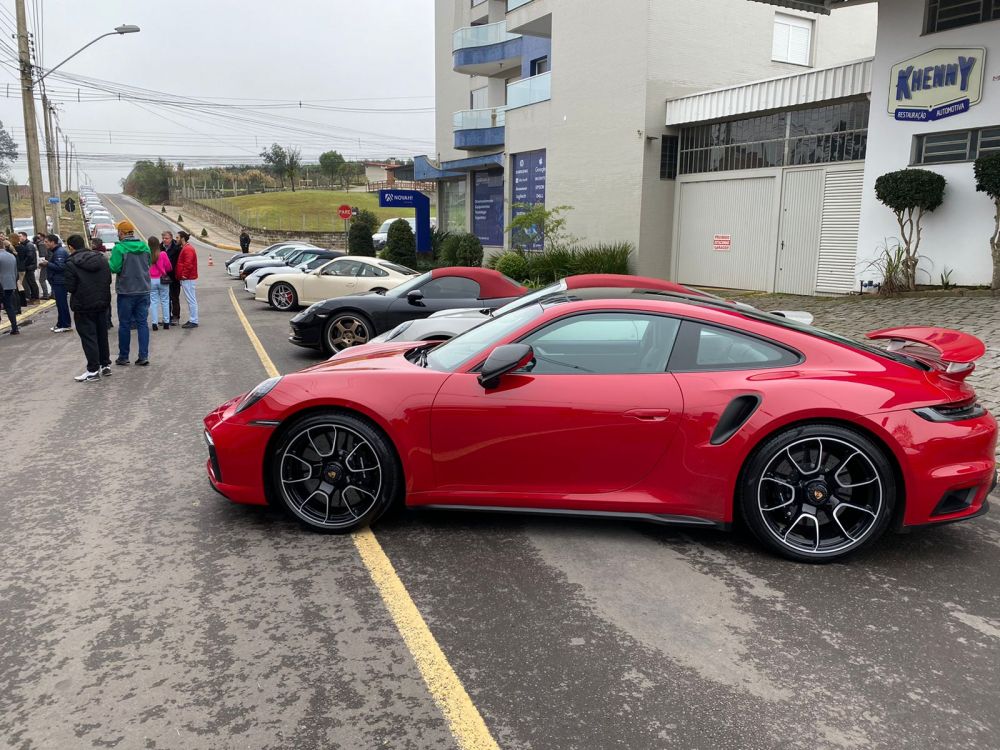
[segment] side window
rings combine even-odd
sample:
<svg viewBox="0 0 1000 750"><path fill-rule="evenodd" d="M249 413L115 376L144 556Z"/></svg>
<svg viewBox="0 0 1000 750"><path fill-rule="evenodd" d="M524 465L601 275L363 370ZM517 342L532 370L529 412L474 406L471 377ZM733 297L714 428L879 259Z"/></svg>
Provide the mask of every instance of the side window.
<svg viewBox="0 0 1000 750"><path fill-rule="evenodd" d="M480 294L480 287L478 283L467 278L457 277L441 277L430 281L421 288L425 298L432 299L478 299Z"/></svg>
<svg viewBox="0 0 1000 750"><path fill-rule="evenodd" d="M698 371L758 369L790 366L799 362L799 355L780 346L754 337L716 326L686 321L682 327L675 351L669 365L671 371Z"/></svg>
<svg viewBox="0 0 1000 750"><path fill-rule="evenodd" d="M360 276L369 278L374 277L383 277L388 276L388 273L382 269L376 266L368 264L361 264L362 266Z"/></svg>
<svg viewBox="0 0 1000 750"><path fill-rule="evenodd" d="M346 260L339 260L332 263L324 269L323 274L325 276L349 277L357 275L360 269L361 264L356 261Z"/></svg>
<svg viewBox="0 0 1000 750"><path fill-rule="evenodd" d="M553 323L528 335L522 341L531 345L535 353L535 362L531 370L531 374L648 374L665 372L680 325L679 319L642 313L600 313L573 316Z"/></svg>

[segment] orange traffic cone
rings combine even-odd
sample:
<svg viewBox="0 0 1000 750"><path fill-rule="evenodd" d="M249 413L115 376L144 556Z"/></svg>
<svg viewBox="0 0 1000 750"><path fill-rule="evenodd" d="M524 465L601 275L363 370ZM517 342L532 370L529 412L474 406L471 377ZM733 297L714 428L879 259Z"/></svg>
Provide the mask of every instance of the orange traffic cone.
<svg viewBox="0 0 1000 750"><path fill-rule="evenodd" d="M209 267L213 267L214 266L214 262L212 256L210 255L208 259L208 265Z"/></svg>

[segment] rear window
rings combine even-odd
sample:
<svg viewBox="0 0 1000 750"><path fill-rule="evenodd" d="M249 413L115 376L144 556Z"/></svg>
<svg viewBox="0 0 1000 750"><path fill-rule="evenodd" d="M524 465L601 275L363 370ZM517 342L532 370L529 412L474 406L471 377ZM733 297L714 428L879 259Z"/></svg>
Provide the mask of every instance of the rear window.
<svg viewBox="0 0 1000 750"><path fill-rule="evenodd" d="M416 275L418 272L410 268L388 262L382 261L378 264L385 268L404 275Z"/></svg>
<svg viewBox="0 0 1000 750"><path fill-rule="evenodd" d="M775 343L718 326L686 321L682 326L668 369L677 372L740 370L761 369L792 366L802 361L800 355Z"/></svg>

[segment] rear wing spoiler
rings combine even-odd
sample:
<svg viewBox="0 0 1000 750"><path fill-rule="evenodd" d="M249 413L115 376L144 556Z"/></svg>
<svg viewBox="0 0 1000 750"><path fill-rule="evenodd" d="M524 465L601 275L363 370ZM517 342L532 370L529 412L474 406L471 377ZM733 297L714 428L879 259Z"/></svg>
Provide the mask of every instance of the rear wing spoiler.
<svg viewBox="0 0 1000 750"><path fill-rule="evenodd" d="M946 364L946 373L951 374L968 373L974 368L973 363L985 354L986 348L981 340L969 334L946 328L913 326L883 329L868 333L867 338L874 340L889 340L888 350L897 352L911 342L929 347L937 352L942 362Z"/></svg>

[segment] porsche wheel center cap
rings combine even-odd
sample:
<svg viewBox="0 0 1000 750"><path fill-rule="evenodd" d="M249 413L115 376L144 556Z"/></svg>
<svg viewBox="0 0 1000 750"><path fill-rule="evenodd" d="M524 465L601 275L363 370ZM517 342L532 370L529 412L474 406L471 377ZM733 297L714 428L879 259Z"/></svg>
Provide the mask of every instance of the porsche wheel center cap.
<svg viewBox="0 0 1000 750"><path fill-rule="evenodd" d="M825 482L819 481L814 481L807 484L805 488L805 498L810 504L817 505L824 505L830 500L830 492Z"/></svg>
<svg viewBox="0 0 1000 750"><path fill-rule="evenodd" d="M341 485L346 477L346 471L339 463L331 462L324 467L322 476L325 481L333 485Z"/></svg>

